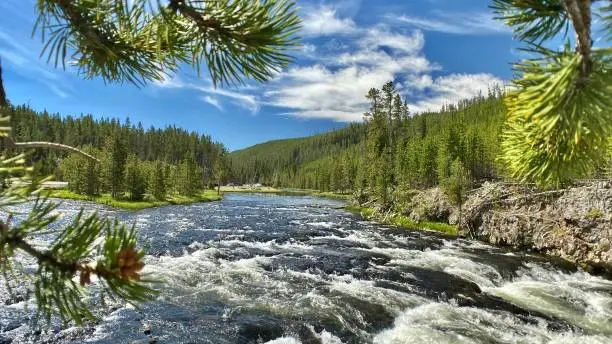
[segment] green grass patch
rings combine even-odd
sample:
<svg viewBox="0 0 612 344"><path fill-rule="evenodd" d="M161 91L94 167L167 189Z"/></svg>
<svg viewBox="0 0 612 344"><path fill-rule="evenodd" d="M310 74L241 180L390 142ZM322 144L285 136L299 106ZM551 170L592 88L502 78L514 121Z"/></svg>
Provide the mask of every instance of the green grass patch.
<svg viewBox="0 0 612 344"><path fill-rule="evenodd" d="M605 215L604 214L604 213L598 209L596 208L591 208L587 214L587 217L593 219L597 219Z"/></svg>
<svg viewBox="0 0 612 344"><path fill-rule="evenodd" d="M274 194L284 196L314 196L318 197L338 199L347 200L351 200L351 195L347 194L342 194L331 192L320 192L316 190L303 189L279 188L268 187L254 188L230 187L225 186L221 188L222 193L253 193Z"/></svg>
<svg viewBox="0 0 612 344"><path fill-rule="evenodd" d="M331 192L317 192L319 193L314 193L311 195L315 196L327 198L337 199L344 200L348 200L352 199L352 195L348 194L342 194Z"/></svg>
<svg viewBox="0 0 612 344"><path fill-rule="evenodd" d="M64 189L46 191L48 196L54 198L77 200L94 202L116 208L135 211L155 207L171 205L181 205L202 202L207 202L219 200L223 197L217 195L216 191L207 190L198 195L192 197L175 195L169 195L166 201L148 200L139 201L119 200L113 199L109 194L105 194L96 196L91 196L79 194L73 192L65 189Z"/></svg>
<svg viewBox="0 0 612 344"><path fill-rule="evenodd" d="M360 214L364 219L376 221L385 224L399 227L407 229L422 230L428 230L435 231L450 235L456 236L458 233L457 227L446 223L424 221L420 222L416 222L405 216L397 215L391 216L391 215L386 218L377 214L373 208L354 206L356 205L349 205L344 208L351 212Z"/></svg>

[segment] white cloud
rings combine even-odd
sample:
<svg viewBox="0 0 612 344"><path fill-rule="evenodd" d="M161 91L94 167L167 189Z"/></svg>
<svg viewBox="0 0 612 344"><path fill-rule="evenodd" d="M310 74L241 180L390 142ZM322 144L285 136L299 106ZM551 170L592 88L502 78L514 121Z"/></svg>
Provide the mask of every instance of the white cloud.
<svg viewBox="0 0 612 344"><path fill-rule="evenodd" d="M336 10L329 7L321 6L316 9L306 14L303 19L301 34L309 36L318 36L350 34L357 30L355 23L352 19L347 18L341 19L336 16Z"/></svg>
<svg viewBox="0 0 612 344"><path fill-rule="evenodd" d="M504 24L493 19L493 14L486 12L446 13L438 12L434 12L436 18L427 18L404 15L398 16L390 15L389 17L398 22L406 24L428 31L434 31L455 34L472 34L476 35L497 34L509 33L510 31Z"/></svg>
<svg viewBox="0 0 612 344"><path fill-rule="evenodd" d="M255 96L234 91L227 90L210 86L205 86L198 83L186 82L177 77L167 78L163 80L154 82L154 86L161 88L167 88L190 89L200 91L206 95L201 98L205 101L223 111L223 105L219 98L210 96L213 95L220 96L224 98L228 98L236 105L244 108L248 110L253 114L257 114L259 112L260 108L259 102Z"/></svg>
<svg viewBox="0 0 612 344"><path fill-rule="evenodd" d="M333 72L320 65L312 67L299 67L291 70L284 75L274 90L266 93L272 105L280 106L295 109L294 115L304 117L314 116L319 118L324 117L345 121L360 121L365 101L364 96L369 88L377 86L393 77L392 72L381 73L376 70L363 67L353 66Z"/></svg>
<svg viewBox="0 0 612 344"><path fill-rule="evenodd" d="M450 104L454 104L463 99L468 99L478 95L481 93L486 94L487 90L496 86L501 86L505 83L500 79L490 74L483 73L477 74L451 74L433 79L429 76L422 76L421 82L411 83L414 90L420 91L427 90L432 96L410 104L412 112L434 111L440 109L443 105Z"/></svg>
<svg viewBox="0 0 612 344"><path fill-rule="evenodd" d="M224 111L224 110L219 100L219 99L209 96L203 96L201 99L205 102L215 107L220 111Z"/></svg>
<svg viewBox="0 0 612 344"><path fill-rule="evenodd" d="M255 96L227 90L219 88L209 87L198 87L198 89L206 93L214 94L222 96L228 98L232 99L233 103L244 108L248 110L253 114L257 114L259 112L260 108L259 102Z"/></svg>
<svg viewBox="0 0 612 344"><path fill-rule="evenodd" d="M414 31L411 35L407 35L391 32L387 29L383 27L378 27L367 30L367 33L364 38L360 41L363 46L369 49L375 49L381 47L385 47L397 50L404 53L413 54L420 52L424 45L424 37L421 31Z"/></svg>
<svg viewBox="0 0 612 344"><path fill-rule="evenodd" d="M317 46L308 41L303 47L303 55L316 62L310 65L295 66L279 74L271 82L248 91L258 95L241 93L246 89L238 91L214 88L210 85L186 83L176 79L163 81L157 86L169 88L190 88L204 92L203 100L221 109L224 101L231 101L255 114L259 111L262 104L282 109L280 114L303 118L330 119L343 122L361 121L369 105L365 97L370 88L379 87L389 80L394 80L400 93L407 98L412 111L417 112L439 109L442 105L454 103L462 99L473 97L502 81L491 74L455 74L435 76L431 72L443 70L441 66L428 60L423 51L426 39L420 29L401 32L380 24L370 27L357 27L351 19L339 19L335 10L325 7L320 7L306 15L305 30L306 35L324 36L334 34L332 39ZM348 33L352 35L349 40L341 36Z"/></svg>
<svg viewBox="0 0 612 344"><path fill-rule="evenodd" d="M377 26L372 28L362 29L356 39L357 43L341 52L332 52L325 56L319 56L315 65L294 67L283 73L269 85L263 96L267 105L292 109L284 114L304 118L326 118L344 122L361 121L369 105L365 97L370 88L379 87L389 80L394 80L401 93L412 101L411 107L413 111L437 110L443 105L457 102L459 100L475 96L496 84L502 84L501 80L489 74L453 74L434 78L430 72L442 70L441 66L431 62L422 54L425 40L421 31L417 30L410 33L402 33L394 32L383 26Z"/></svg>
<svg viewBox="0 0 612 344"><path fill-rule="evenodd" d="M304 44L302 47L302 51L307 55L313 55L316 51L316 46L312 44Z"/></svg>

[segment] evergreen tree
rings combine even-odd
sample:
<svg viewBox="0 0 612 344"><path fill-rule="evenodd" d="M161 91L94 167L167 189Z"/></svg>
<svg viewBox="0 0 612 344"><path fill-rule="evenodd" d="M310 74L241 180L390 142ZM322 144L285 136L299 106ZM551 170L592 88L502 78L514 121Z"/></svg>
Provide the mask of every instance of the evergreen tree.
<svg viewBox="0 0 612 344"><path fill-rule="evenodd" d="M154 165L150 172L149 184L149 191L153 197L154 197L158 200L162 201L166 199L166 167L162 161L157 160Z"/></svg>
<svg viewBox="0 0 612 344"><path fill-rule="evenodd" d="M174 181L175 189L178 194L186 196L195 196L201 189L201 176L202 170L197 165L192 157L188 156L176 167L174 175Z"/></svg>
<svg viewBox="0 0 612 344"><path fill-rule="evenodd" d="M68 188L72 191L87 195L97 195L100 190L100 169L99 162L96 161L77 153L74 153L62 160L60 167L64 180L68 182ZM94 155L98 152L87 146L83 151Z"/></svg>
<svg viewBox="0 0 612 344"><path fill-rule="evenodd" d="M120 197L124 190L125 166L127 159L127 150L125 142L118 132L108 139L106 149L109 154L106 167L105 165L107 182L110 188L111 196L116 199Z"/></svg>
<svg viewBox="0 0 612 344"><path fill-rule="evenodd" d="M220 189L222 185L225 181L227 177L228 173L228 168L227 164L226 154L223 150L219 150L214 164L213 171L215 177L215 181L217 185L217 194L220 195Z"/></svg>
<svg viewBox="0 0 612 344"><path fill-rule="evenodd" d="M147 187L146 178L139 160L135 155L130 155L127 161L125 168L125 179L126 191L128 192L128 196L129 200L134 201L141 201L144 197Z"/></svg>
<svg viewBox="0 0 612 344"><path fill-rule="evenodd" d="M459 222L460 224L462 213L462 206L465 201L466 195L470 185L470 180L469 171L464 166L460 159L457 158L451 163L448 175L443 176L440 183L442 188L448 197L451 203L459 207Z"/></svg>

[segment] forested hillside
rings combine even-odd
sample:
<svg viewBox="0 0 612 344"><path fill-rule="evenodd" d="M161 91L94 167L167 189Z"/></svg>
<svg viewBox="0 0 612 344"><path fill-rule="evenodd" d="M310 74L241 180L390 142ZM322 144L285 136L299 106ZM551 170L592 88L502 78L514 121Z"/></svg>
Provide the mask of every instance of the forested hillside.
<svg viewBox="0 0 612 344"><path fill-rule="evenodd" d="M8 110L11 120L12 134L17 142L40 141L48 141L81 148L101 161L97 162L79 155L60 150L38 149L28 155L28 160L34 167L35 174L41 176L54 175L56 180L68 181L70 190L83 194L94 195L108 192L115 198L126 197L133 200L142 199L147 192L158 199L164 199L167 193L190 195L201 189L214 183L213 167L216 159L223 159L225 150L223 145L215 142L208 136L174 127L144 129L141 123L134 124L128 119L123 123L116 119L96 119L90 115L75 117L36 111L26 106L12 106Z"/></svg>
<svg viewBox="0 0 612 344"><path fill-rule="evenodd" d="M229 156L232 167L234 181L240 183L259 183L277 186L288 186L305 187L304 183L296 182L295 178L302 175L301 170L305 165L330 156L336 156L356 146L364 139L365 127L361 124L353 124L341 129L327 133L301 138L278 140L270 141L241 150L232 152Z"/></svg>
<svg viewBox="0 0 612 344"><path fill-rule="evenodd" d="M502 91L498 88L492 89L487 94L452 105L445 106L439 111L411 115L407 106L393 89L393 84L389 83L380 90L372 89L368 96L373 106L365 116L365 124L353 124L344 129L307 138L273 141L248 148L230 154L235 179L239 182L257 182L270 185L315 189L327 191L346 191L373 185L377 180L414 187L427 187L436 185L454 160L458 158L466 165L475 180L496 178L503 171L495 161L499 148L499 135L505 116L505 111L501 99Z"/></svg>

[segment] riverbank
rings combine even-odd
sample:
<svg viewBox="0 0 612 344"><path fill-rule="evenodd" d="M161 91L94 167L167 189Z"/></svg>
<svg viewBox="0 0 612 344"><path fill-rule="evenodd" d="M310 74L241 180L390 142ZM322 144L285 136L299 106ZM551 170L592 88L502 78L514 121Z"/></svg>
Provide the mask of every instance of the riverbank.
<svg viewBox="0 0 612 344"><path fill-rule="evenodd" d="M426 221L418 222L414 221L408 217L395 213L388 213L387 215L383 215L377 212L375 208L357 206L355 205L349 205L345 207L347 211L361 215L364 219L374 221L378 223L394 226L406 229L422 230L426 230L438 232L452 236L458 236L458 230L456 226L440 222Z"/></svg>
<svg viewBox="0 0 612 344"><path fill-rule="evenodd" d="M353 197L349 194L344 194L332 192L321 192L316 190L285 188L277 188L264 186L258 187L229 186L228 186L224 186L220 189L222 193L258 193L293 196L312 196L335 199L349 200Z"/></svg>
<svg viewBox="0 0 612 344"><path fill-rule="evenodd" d="M217 195L217 191L207 190L195 196L183 196L175 195L169 196L165 201L149 200L138 201L120 200L113 199L109 194L105 194L97 196L91 196L79 194L63 189L59 190L50 190L46 191L47 195L52 198L67 199L83 201L88 201L109 206L115 208L127 210L139 210L170 205L183 205L197 203L216 201L221 200L223 196Z"/></svg>
<svg viewBox="0 0 612 344"><path fill-rule="evenodd" d="M481 187L469 192L461 209L451 204L443 191L438 188L423 190L413 190L395 194L396 203L390 211L381 213L372 208L367 208L351 205L347 209L361 214L364 218L386 224L412 229L425 229L482 241L499 246L504 246L524 251L539 253L563 259L580 266L587 271L612 277L612 180L582 183L566 189L544 191L538 190L533 186L510 183L486 183Z"/></svg>

